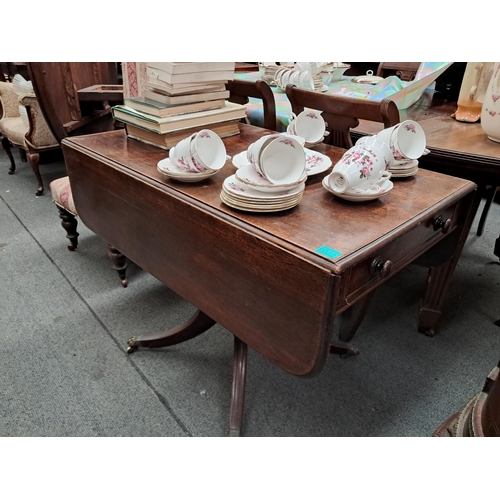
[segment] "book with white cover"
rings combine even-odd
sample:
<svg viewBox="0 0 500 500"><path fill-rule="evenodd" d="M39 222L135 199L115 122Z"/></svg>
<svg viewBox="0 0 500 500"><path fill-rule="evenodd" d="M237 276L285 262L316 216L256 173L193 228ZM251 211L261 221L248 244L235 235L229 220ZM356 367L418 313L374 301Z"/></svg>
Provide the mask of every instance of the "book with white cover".
<svg viewBox="0 0 500 500"><path fill-rule="evenodd" d="M230 71L234 73L235 66L235 62L148 62L147 66L161 70L174 75L178 74L195 73L209 71Z"/></svg>
<svg viewBox="0 0 500 500"><path fill-rule="evenodd" d="M202 126L188 128L161 134L156 132L138 127L127 123L126 128L128 137L132 138L145 143L168 150L173 147L181 140L188 137L193 134L207 128L216 133L221 138L233 136L240 133L239 126L239 120L232 120L224 122L214 123Z"/></svg>
<svg viewBox="0 0 500 500"><path fill-rule="evenodd" d="M161 91L146 88L143 95L147 98L152 99L167 105L175 105L222 99L229 99L230 93L224 88L224 90L220 90L209 92L202 91L198 93L180 94L182 95L171 96Z"/></svg>
<svg viewBox="0 0 500 500"><path fill-rule="evenodd" d="M160 133L166 133L171 131L180 130L191 127L208 125L214 123L244 118L246 117L245 106L227 101L223 108L164 117L160 118L142 113L123 105L119 105L112 107L112 113L114 118L120 121Z"/></svg>
<svg viewBox="0 0 500 500"><path fill-rule="evenodd" d="M136 97L124 98L124 105L134 109L140 112L159 117L169 116L189 113L213 109L221 108L225 106L225 100L223 99L208 101L204 101L184 104L170 105L142 96L138 96Z"/></svg>
<svg viewBox="0 0 500 500"><path fill-rule="evenodd" d="M171 85L178 84L199 84L203 82L216 82L232 80L234 77L234 70L210 71L179 74L173 75L160 69L154 68L148 66L146 72L148 81L158 81L163 84L167 84Z"/></svg>
<svg viewBox="0 0 500 500"><path fill-rule="evenodd" d="M173 85L165 84L155 79L153 80L147 79L146 88L161 92L171 96L199 93L220 91L225 90L226 81L192 84L175 84Z"/></svg>

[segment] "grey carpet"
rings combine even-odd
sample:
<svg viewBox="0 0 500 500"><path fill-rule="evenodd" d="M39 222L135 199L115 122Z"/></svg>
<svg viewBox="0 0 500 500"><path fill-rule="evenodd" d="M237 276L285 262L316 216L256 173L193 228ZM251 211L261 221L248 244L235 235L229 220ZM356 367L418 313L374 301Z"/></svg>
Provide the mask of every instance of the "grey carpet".
<svg viewBox="0 0 500 500"><path fill-rule="evenodd" d="M1 228L0 233L1 286L0 355L1 367L0 436L226 436L228 429L232 368L232 335L218 324L205 334L182 345L156 350L139 350L128 356L124 352L129 337L165 329L186 320L195 308L132 263L128 267L129 286L124 290L108 259L106 243L79 222L79 246L76 252L67 251L67 241L48 189L50 181L66 174L62 160L40 166L47 192L43 197L35 197L36 182L28 163L22 163L16 150L17 174L7 176L8 158L0 151ZM346 359L332 356L323 372L314 379L301 379L288 375L250 350L243 431L246 436L428 436L450 415L459 409L481 389L486 377L496 364L500 354L500 328L493 323L500 319L500 268L493 253L494 242L500 231L500 205L493 203L483 236L476 237L476 217L443 308L443 314L434 339L416 332L418 303L425 284L426 270L412 265L379 288L369 313L352 342L362 351L358 357Z"/></svg>

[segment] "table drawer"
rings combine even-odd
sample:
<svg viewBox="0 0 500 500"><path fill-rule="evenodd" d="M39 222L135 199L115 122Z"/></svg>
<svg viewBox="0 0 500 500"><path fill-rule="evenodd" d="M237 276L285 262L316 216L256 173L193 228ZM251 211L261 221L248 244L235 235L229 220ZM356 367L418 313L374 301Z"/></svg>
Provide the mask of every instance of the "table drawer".
<svg viewBox="0 0 500 500"><path fill-rule="evenodd" d="M366 258L351 269L346 287L345 298L348 305L356 299L396 273L442 239L455 230L459 222L459 213L460 201L450 206L440 210L396 239L388 242L385 246L370 253Z"/></svg>

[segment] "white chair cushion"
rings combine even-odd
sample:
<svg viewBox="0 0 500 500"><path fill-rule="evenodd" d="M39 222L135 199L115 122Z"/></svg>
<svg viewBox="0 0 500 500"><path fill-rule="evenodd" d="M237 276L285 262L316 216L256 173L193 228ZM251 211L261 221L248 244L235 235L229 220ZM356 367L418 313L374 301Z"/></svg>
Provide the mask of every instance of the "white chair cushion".
<svg viewBox="0 0 500 500"><path fill-rule="evenodd" d="M15 117L13 118L5 118L0 121L0 129L3 135L8 137L9 140L14 144L24 146L25 144L25 136L30 127L25 125L21 117Z"/></svg>

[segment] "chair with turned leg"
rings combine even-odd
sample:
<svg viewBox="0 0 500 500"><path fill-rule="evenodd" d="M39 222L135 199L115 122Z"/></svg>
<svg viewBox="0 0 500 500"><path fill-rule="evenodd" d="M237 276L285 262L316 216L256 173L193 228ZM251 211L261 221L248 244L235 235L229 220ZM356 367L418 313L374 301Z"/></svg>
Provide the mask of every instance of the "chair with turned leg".
<svg viewBox="0 0 500 500"><path fill-rule="evenodd" d="M33 87L39 98L40 106L48 124L59 144L67 137L114 130L114 122L111 112L113 102L123 102L123 89L118 83L117 64L106 62L85 62L81 63L53 62L28 62L27 67ZM58 208L63 227L70 242L68 249L74 252L78 245L77 219L78 215L73 199L69 176L52 181L50 188L52 199ZM108 245L108 253L113 263L113 267L118 273L123 287L127 286L126 274L127 260L117 249Z"/></svg>
<svg viewBox="0 0 500 500"><path fill-rule="evenodd" d="M77 231L78 220L77 219L78 215L73 198L68 176L54 180L50 183L50 187L52 198L58 209L62 227L66 230L66 236L69 240L68 250L72 251L77 250L79 233ZM117 272L123 287L127 286L126 274L127 260L125 256L116 248L108 244L108 254L112 261L113 267Z"/></svg>
<svg viewBox="0 0 500 500"><path fill-rule="evenodd" d="M51 131L42 113L37 96L33 93L19 95L15 92L13 83L7 82L0 82L0 99L1 103L0 120L0 134L3 148L10 160L9 174L15 174L16 167L11 148L15 147L19 148L22 161L28 161L34 173L38 184L36 192L37 196L43 194L44 188L39 168L40 155L52 150L60 149L60 144Z"/></svg>

